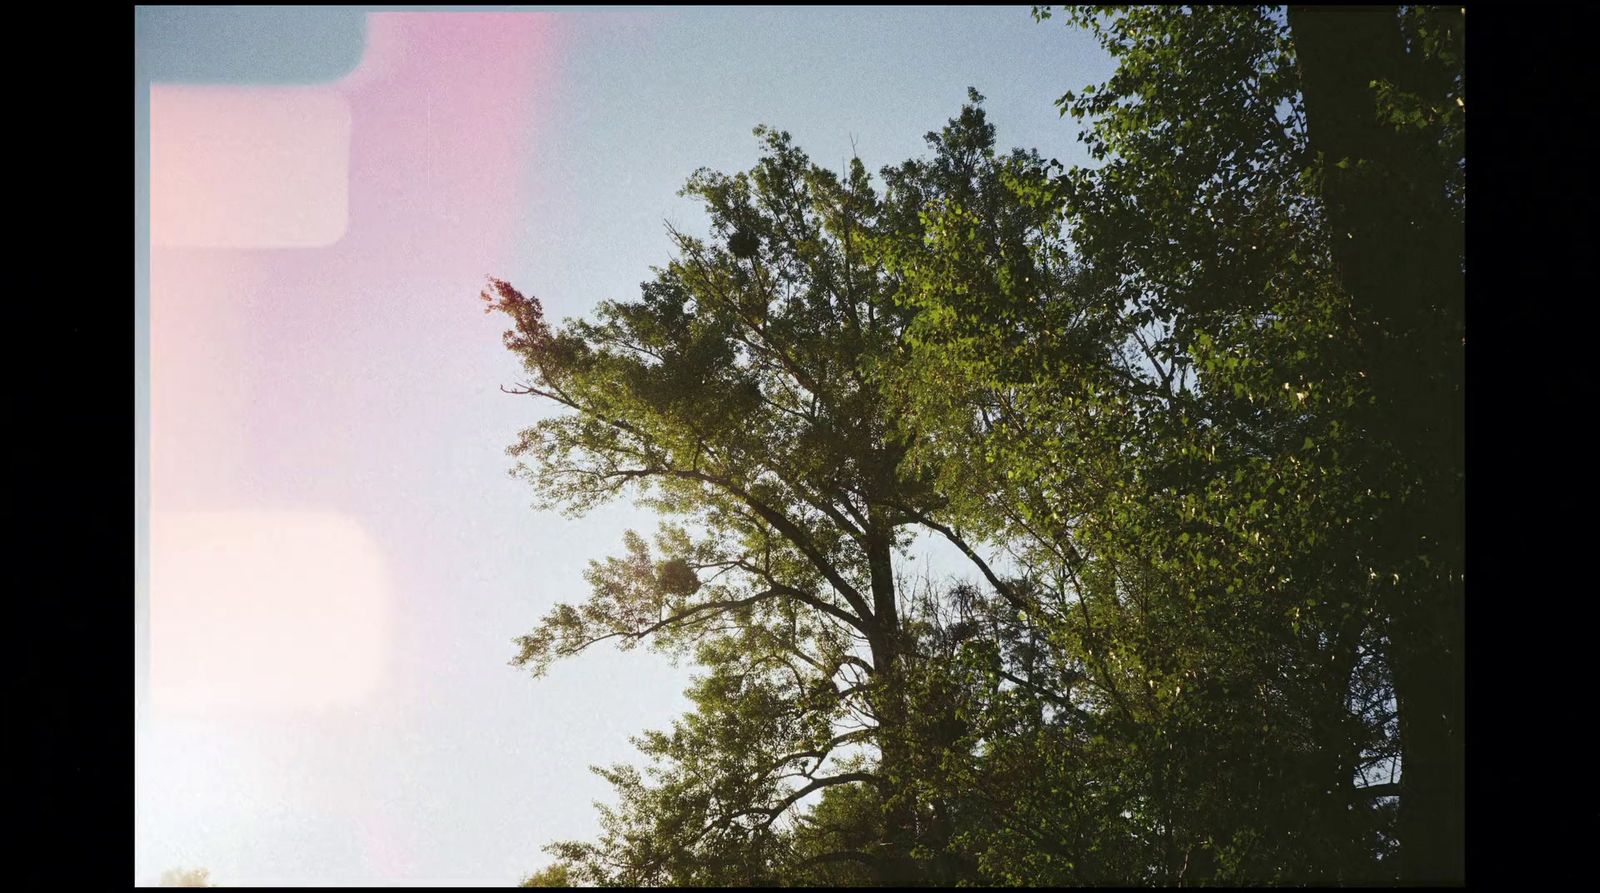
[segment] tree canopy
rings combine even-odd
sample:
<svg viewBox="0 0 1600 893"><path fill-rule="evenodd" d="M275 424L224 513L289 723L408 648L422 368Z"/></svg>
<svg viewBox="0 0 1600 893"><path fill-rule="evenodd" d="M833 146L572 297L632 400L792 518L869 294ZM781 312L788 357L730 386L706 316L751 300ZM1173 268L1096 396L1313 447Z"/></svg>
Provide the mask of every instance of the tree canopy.
<svg viewBox="0 0 1600 893"><path fill-rule="evenodd" d="M1320 883L1462 880L1463 250L1465 69L1458 9L1073 8L1119 64L1111 80L1063 95L1060 110L1081 120L1094 167L1069 170L1028 150L999 151L977 91L916 158L869 175L858 158L837 174L813 164L783 131L757 128L763 156L747 173L695 172L683 191L705 204L709 236L671 232L675 256L628 301L602 302L592 318L549 324L538 300L495 278L482 298L513 322L504 339L529 374L513 391L562 406L510 448L544 505L576 512L628 495L663 515L652 539L628 531L621 555L593 563L587 600L558 606L519 641L514 663L536 673L597 643L646 644L700 664L688 716L635 740L648 763L599 769L618 791L598 841L555 843L550 878L598 885ZM916 535L942 538L971 562L967 582L919 580L896 558Z"/></svg>

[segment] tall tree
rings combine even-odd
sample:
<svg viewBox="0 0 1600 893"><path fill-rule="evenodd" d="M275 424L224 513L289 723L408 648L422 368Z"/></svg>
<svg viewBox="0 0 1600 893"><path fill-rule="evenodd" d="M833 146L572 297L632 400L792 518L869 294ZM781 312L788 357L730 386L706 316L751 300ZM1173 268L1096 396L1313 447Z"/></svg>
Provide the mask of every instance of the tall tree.
<svg viewBox="0 0 1600 893"><path fill-rule="evenodd" d="M1030 152L998 153L978 96L929 141L933 156L883 169L881 195L857 161L840 177L812 165L783 134L760 129L766 154L749 174L696 173L687 187L711 212L709 240L672 233L679 256L642 287L641 301L601 304L596 319L550 328L537 301L496 279L483 297L515 322L506 339L533 377L519 389L570 411L530 429L512 450L549 504L579 511L633 488L676 523L592 568L588 602L557 607L521 644L517 662L535 671L599 641L648 642L702 663L689 717L638 740L652 765L606 770L621 798L598 842L554 847L571 877L603 884L944 882L1052 884L1459 880L1461 515L1459 244L1464 99L1457 20L1437 9L1363 14L1359 26L1269 8L1075 10L1120 63L1110 82L1062 97L1061 109L1084 119L1094 168L1066 171ZM982 585L915 588L895 566L896 549L916 530L945 538L970 559ZM1365 59L1353 34L1394 26L1404 58Z"/></svg>
<svg viewBox="0 0 1600 893"><path fill-rule="evenodd" d="M1354 301L1375 395L1367 428L1381 437L1393 457L1386 476L1393 498L1372 537L1397 583L1387 591L1404 768L1401 784L1400 825L1405 875L1419 881L1457 883L1464 879L1464 236L1465 108L1464 7L1414 7L1341 10L1290 6L1288 14L1308 120L1308 139L1340 280Z"/></svg>
<svg viewBox="0 0 1600 893"><path fill-rule="evenodd" d="M1058 670L1023 691L1054 720L1032 731L1005 725L1006 710L979 710L987 744L963 784L1013 804L965 837L979 863L1008 866L995 880L1032 883L1352 880L1373 870L1371 791L1352 791L1363 763L1382 757L1383 710L1353 707L1351 677L1371 662L1371 625L1348 589L1370 584L1341 530L1357 499L1311 455L1344 446L1342 428L1306 412L1306 401L1341 402L1351 393L1347 381L1322 382L1318 390L1281 390L1279 376L1323 353L1348 349L1349 339L1327 338L1336 297L1325 274L1263 296L1241 269L1242 246L1227 246L1210 268L1180 270L1204 283L1185 292L1153 277L1175 275L1157 249L1174 259L1196 256L1209 234L1150 212L1173 188L1143 184L1112 164L1095 175L1050 176L1049 164L997 164L984 188L948 189L919 210L917 236L889 245L888 264L908 285L900 296L920 309L912 324L913 356L900 370L901 419L926 432L909 458L928 467L951 500L946 519L1017 551L1033 583L1026 589L995 583L1021 597L1034 652ZM1179 313L1180 300L1227 300L1225 289L1258 303L1257 316ZM1285 222L1277 251L1288 255L1306 226L1282 203L1260 212ZM1061 209L1075 228L1062 231Z"/></svg>
<svg viewBox="0 0 1600 893"><path fill-rule="evenodd" d="M1355 680L1391 676L1398 711L1402 874L1413 881L1461 880L1464 492L1462 455L1464 118L1462 9L1105 8L1073 10L1072 21L1093 31L1119 62L1109 82L1063 96L1060 107L1091 124L1084 137L1100 166L1063 176L1058 195L1070 225L1072 248L1144 357L1158 412L1142 412L1132 392L1131 428L1176 423L1193 429L1170 441L1175 458L1200 447L1206 462L1162 484L1188 486L1221 472L1234 475L1228 494L1198 515L1215 530L1268 538L1270 531L1229 518L1297 519L1305 535L1280 537L1282 581L1251 584L1256 600L1281 604L1326 652L1328 704L1355 703ZM1360 770L1365 747L1328 762L1328 771L1347 778ZM1250 556L1249 540L1236 540L1210 562ZM1186 512L1152 528L1194 538L1179 520L1197 516ZM1322 724L1329 731L1346 724L1336 707ZM1367 717L1382 728L1389 721L1381 707ZM1332 794L1324 814L1340 812ZM1361 667L1382 663L1376 677Z"/></svg>
<svg viewBox="0 0 1600 893"><path fill-rule="evenodd" d="M941 827L915 795L904 672L914 641L908 632L894 556L918 524L960 541L937 517L948 501L902 461L918 435L895 423L879 370L903 362L911 306L894 298L900 283L874 254L880 229L915 214L932 189L964 182L993 139L980 113L970 108L935 141L934 177L892 173L889 193L880 198L858 159L841 177L811 163L785 133L758 128L765 155L749 174L695 173L684 192L704 200L712 224L709 240L672 232L677 257L642 286L639 301L601 303L594 319L550 327L537 300L496 279L482 297L514 322L505 344L522 358L531 379L513 391L553 402L568 411L526 431L511 451L549 505L580 511L627 491L686 524L665 526L654 547L630 533L625 555L594 565L588 602L556 607L521 643L516 663L541 674L551 661L607 640L694 654L712 670L692 694L701 708L667 735L647 736L644 749L669 765L655 788L621 768L611 775L625 799L607 849L630 854L609 868L599 850L568 847L562 854L592 868L595 880L725 882L758 880L764 857L714 876L670 853L762 851L778 819L793 816L803 797L843 786L867 786L882 812L880 840L847 856L887 882L919 878L912 856ZM853 747L867 749L870 762L834 760ZM671 847L657 846L665 822Z"/></svg>

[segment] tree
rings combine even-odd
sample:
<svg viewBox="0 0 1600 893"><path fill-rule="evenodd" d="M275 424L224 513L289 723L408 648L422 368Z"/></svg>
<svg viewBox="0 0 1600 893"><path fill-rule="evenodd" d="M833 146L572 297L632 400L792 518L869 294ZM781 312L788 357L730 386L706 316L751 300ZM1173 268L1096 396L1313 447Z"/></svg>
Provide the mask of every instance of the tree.
<svg viewBox="0 0 1600 893"><path fill-rule="evenodd" d="M1349 10L1290 7L1286 16L1270 10L1117 10L1099 32L1123 61L1117 78L1097 95L1067 96L1064 107L1099 120L1095 133L1102 156L1116 156L1105 175L1083 175L1106 192L1168 195L1142 209L1169 232L1217 206L1223 246L1251 247L1259 260L1242 270L1332 279L1336 292L1325 301L1345 350L1310 354L1297 371L1313 401L1306 408L1347 434L1324 447L1324 467L1374 497L1345 503L1359 521L1348 553L1365 558L1369 575L1391 584L1351 594L1372 609L1381 625L1398 703L1402 774L1399 829L1405 877L1434 882L1461 881L1462 830L1463 416L1464 9L1418 7ZM1139 266L1197 328L1260 317L1259 278L1218 271L1207 284L1230 280L1250 287L1206 298L1171 275L1217 251L1179 240L1175 249ZM1151 226L1127 227L1127 215L1088 207L1078 219L1123 255L1143 243L1117 235L1150 233ZM1354 372L1361 380L1341 406L1314 399ZM1297 239L1263 229L1275 217L1304 220ZM1272 215L1271 208L1288 202L1300 208L1292 215ZM1174 165L1175 153L1193 161Z"/></svg>
<svg viewBox="0 0 1600 893"><path fill-rule="evenodd" d="M1062 110L1091 122L1085 138L1098 167L1019 187L1019 194L1061 210L1068 236L1032 247L1040 263L1080 271L1072 292L1003 258L981 203L944 207L933 216L939 251L901 256L904 270L920 272L917 364L942 371L963 398L921 395L919 424L941 417L944 476L988 483L988 498L967 505L999 538L1021 537L1065 571L1081 627L1058 626L1060 648L1078 647L1130 739L1141 726L1173 742L1174 704L1142 717L1128 691L1161 691L1161 679L1205 699L1197 728L1231 729L1241 748L1239 709L1289 710L1287 739L1269 761L1288 761L1268 792L1279 804L1254 803L1247 851L1261 858L1260 833L1290 835L1258 868L1333 879L1369 831L1349 823L1352 799L1380 826L1390 785L1360 786L1371 768L1403 751L1399 834L1407 879L1460 880L1461 534L1461 224L1464 81L1457 10L1279 11L1249 8L1108 8L1073 11L1120 62L1110 82L1062 97ZM1169 851L1155 877L1192 877L1192 856L1171 814L1153 820ZM1143 761L1156 800L1173 802L1174 765ZM1211 735L1188 762L1197 770L1231 749ZM1220 815L1189 822L1193 838L1214 840ZM1200 848L1219 870L1241 858L1212 843ZM1311 825L1262 819L1295 816L1298 799ZM1254 688L1254 706L1227 693ZM1315 684L1283 686L1285 671Z"/></svg>
<svg viewBox="0 0 1600 893"><path fill-rule="evenodd" d="M671 233L679 256L642 286L639 302L601 304L596 320L549 327L536 300L495 279L483 298L514 321L506 340L533 377L517 389L569 410L530 429L511 450L548 505L579 511L629 491L678 521L591 568L589 601L555 608L520 644L517 663L535 671L598 642L645 643L700 662L689 716L637 740L650 765L603 770L620 795L598 841L552 847L572 877L596 884L943 883L1351 883L1460 879L1461 356L1460 251L1464 117L1459 15L1423 8L1350 14L1212 7L1074 10L1120 63L1110 81L1061 98L1061 109L1083 119L1094 168L1067 170L1030 152L998 153L978 95L929 140L932 156L883 169L881 194L856 160L841 177L812 165L784 134L758 128L765 156L749 174L696 173L687 187L711 212L709 239ZM893 559L913 531L946 539L970 560L980 585L910 580Z"/></svg>
<svg viewBox="0 0 1600 893"><path fill-rule="evenodd" d="M954 500L945 513L970 533L1017 551L1031 586L990 581L1022 606L1034 660L1056 668L1042 685L1021 686L1027 712L1050 711L1055 721L1029 730L993 701L978 712L988 747L957 786L997 797L989 816L962 843L980 864L1004 867L991 879L1013 884L1351 880L1370 870L1381 812L1349 809L1357 769L1382 751L1382 710L1351 713L1351 678L1357 664L1370 664L1371 631L1341 585L1358 581L1351 543L1331 536L1356 500L1307 457L1306 439L1339 430L1304 413L1306 395L1261 386L1284 368L1279 357L1347 346L1326 338L1327 276L1286 291L1263 307L1271 337L1253 336L1258 319L1225 326L1151 305L1173 290L1142 292L1131 273L1150 260L1154 238L1118 257L1130 229L1151 224L1112 167L1105 186L1080 172L1051 177L1049 165L1011 163L921 209L919 236L900 241L886 263L909 285L901 296L921 309L912 324L913 357L900 368L901 413L925 434L912 455ZM1097 210L1121 232L1062 232L1060 213L1083 213L1075 201ZM1236 270L1216 270L1206 299L1222 286L1248 294L1256 287ZM1244 338L1258 351L1249 366L1218 347ZM1342 399L1346 392L1327 389L1317 399Z"/></svg>
<svg viewBox="0 0 1600 893"><path fill-rule="evenodd" d="M520 644L516 664L541 674L551 661L608 640L627 648L643 640L674 654L692 654L711 670L691 694L699 709L668 733L644 737L643 750L664 762L654 787L625 766L607 773L622 795L622 812L609 814L603 846L561 845L555 852L595 883L756 883L768 878L780 859L775 834L810 794L877 805L882 817L873 845L806 856L812 865L841 860L867 866L879 881L906 882L924 874L913 854L942 851L941 826L910 783L915 744L908 736L906 665L918 644L908 629L894 555L919 525L961 543L959 533L936 520L947 500L902 462L918 436L893 421L881 369L904 361L912 306L895 298L903 283L887 273L877 254L940 188L963 186L973 164L988 164L993 132L974 107L933 140L934 162L884 172L890 188L880 199L859 159L841 177L811 163L786 134L758 127L765 155L749 174L695 173L684 191L704 201L712 222L709 240L671 232L679 256L642 285L638 301L601 303L594 320L550 327L537 300L496 279L482 298L514 322L505 344L522 358L531 380L511 391L552 402L569 411L526 430L511 451L547 504L578 512L630 490L663 513L689 522L664 525L653 546L630 532L623 555L592 566L588 602L556 607ZM842 786L872 789L876 794L825 794Z"/></svg>
<svg viewBox="0 0 1600 893"><path fill-rule="evenodd" d="M546 887L567 888L575 885L568 865L561 862L556 862L539 871L530 874L521 881L519 887Z"/></svg>
<svg viewBox="0 0 1600 893"><path fill-rule="evenodd" d="M1464 8L1412 7L1400 11L1376 9L1338 17L1318 8L1290 7L1289 16L1309 123L1308 146L1314 152L1334 260L1357 309L1357 322L1370 355L1375 400L1367 424L1392 455L1386 477L1394 496L1374 529L1373 544L1397 580L1386 592L1404 767L1399 804L1404 873L1412 879L1456 884L1464 879L1464 210L1465 132Z"/></svg>

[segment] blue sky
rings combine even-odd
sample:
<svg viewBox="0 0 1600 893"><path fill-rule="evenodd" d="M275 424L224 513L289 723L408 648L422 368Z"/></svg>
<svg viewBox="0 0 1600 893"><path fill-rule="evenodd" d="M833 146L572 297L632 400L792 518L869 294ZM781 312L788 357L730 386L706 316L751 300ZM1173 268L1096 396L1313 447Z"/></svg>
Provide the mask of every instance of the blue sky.
<svg viewBox="0 0 1600 893"><path fill-rule="evenodd" d="M177 398L152 389L150 258L203 265L216 260L202 251L151 255L148 213L151 86L169 84L320 84L347 77L368 45L368 14L346 10L140 9L136 15L136 251L138 475L136 882L150 883L172 866L205 866L223 884L510 884L549 861L541 846L598 830L592 802L610 793L586 767L634 759L628 736L665 725L681 710L688 672L644 651L595 650L535 681L507 666L513 644L557 600L581 600L586 563L618 550L623 529L653 530L653 518L625 504L605 507L580 520L532 510L528 486L509 477L505 446L543 409L497 390L520 372L475 298L484 273L503 277L541 298L554 318L585 314L600 300L626 298L669 256L663 222L701 230L700 209L675 193L694 169L744 170L757 159L756 124L785 129L820 163L839 167L855 150L871 171L925 151L922 136L956 113L970 85L983 93L1001 145L1035 148L1068 164L1084 162L1073 121L1060 119L1052 102L1064 91L1106 78L1112 63L1089 39L1055 20L1036 25L1026 7L930 8L655 10L560 13L525 106L507 111L531 122L517 161L524 185L503 220L510 246L491 268L441 278L439 319L460 317L472 337L430 345L425 332L369 315L352 331L374 351L359 361L416 386L416 400L382 404L384 417L329 424L313 441L283 435L283 449L263 450L290 411L254 417L238 456L222 456L227 480L184 504L232 511L316 507L359 520L392 577L384 681L364 698L335 707L255 711L161 711L148 698L150 467L167 441L150 441L151 407ZM253 318L278 334L255 345L248 370L261 382L283 359L266 349L311 330L259 301ZM472 239L476 221L448 215L436 219L441 246ZM337 353L337 338L320 335L303 353ZM331 264L357 240L355 232L328 250ZM462 145L461 134L439 133L440 152ZM275 285L239 281L239 295ZM940 573L959 567L929 552Z"/></svg>

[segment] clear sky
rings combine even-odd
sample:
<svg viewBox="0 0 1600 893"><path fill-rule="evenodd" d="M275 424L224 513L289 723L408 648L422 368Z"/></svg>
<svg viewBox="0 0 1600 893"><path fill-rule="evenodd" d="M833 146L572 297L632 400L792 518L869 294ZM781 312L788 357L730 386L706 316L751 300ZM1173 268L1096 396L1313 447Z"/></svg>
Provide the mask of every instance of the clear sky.
<svg viewBox="0 0 1600 893"><path fill-rule="evenodd" d="M610 793L585 767L635 758L628 737L680 713L688 672L644 651L594 650L536 681L507 666L513 644L555 601L582 599L584 566L618 549L624 528L654 529L649 515L621 504L576 520L534 511L503 450L544 409L498 391L521 371L476 298L487 273L509 279L559 317L585 314L598 300L630 297L669 252L662 221L700 230L700 210L675 192L696 167L743 170L757 159L756 123L788 129L816 161L839 168L855 148L871 170L924 152L923 135L956 113L969 85L980 89L1002 145L1032 147L1068 163L1084 162L1073 121L1058 118L1054 98L1110 74L1110 59L1058 20L1035 25L1027 8L462 12L142 8L136 11L137 537L136 883L153 883L165 868L203 866L221 884L511 884L548 861L543 844L597 831L593 801Z"/></svg>

